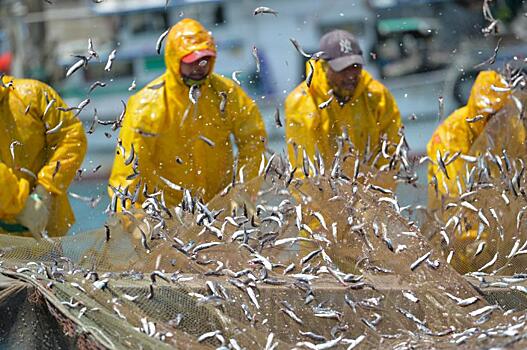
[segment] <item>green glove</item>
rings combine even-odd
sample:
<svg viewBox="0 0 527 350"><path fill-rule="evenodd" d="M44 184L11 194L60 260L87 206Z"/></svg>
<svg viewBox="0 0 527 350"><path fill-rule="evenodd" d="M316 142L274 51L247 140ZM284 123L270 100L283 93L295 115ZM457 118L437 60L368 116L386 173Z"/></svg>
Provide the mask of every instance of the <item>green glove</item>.
<svg viewBox="0 0 527 350"><path fill-rule="evenodd" d="M40 239L42 238L42 233L46 228L49 218L49 210L51 202L51 195L45 188L40 185L37 185L34 191L28 197L22 210L17 216L17 221L31 232L35 238Z"/></svg>

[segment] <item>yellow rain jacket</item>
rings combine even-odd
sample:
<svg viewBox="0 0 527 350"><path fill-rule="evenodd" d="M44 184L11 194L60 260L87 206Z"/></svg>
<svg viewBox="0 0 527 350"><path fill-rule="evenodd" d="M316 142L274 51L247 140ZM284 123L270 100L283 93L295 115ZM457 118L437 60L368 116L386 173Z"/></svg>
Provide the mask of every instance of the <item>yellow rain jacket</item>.
<svg viewBox="0 0 527 350"><path fill-rule="evenodd" d="M510 98L510 92L500 90L506 87L506 82L496 71L481 71L475 81L467 105L455 111L437 128L427 146L428 155L434 163L430 163L428 170L428 179L431 184L434 174L437 179L439 195L446 195L445 184L450 193L459 195L456 182L457 176L464 188L464 171L465 163L460 157L446 167L449 178L441 171L437 164L437 151L439 150L443 158L448 151L450 156L459 151L463 154L476 156L471 153L472 145L484 130L490 116L503 108ZM435 191L430 185L429 194L429 202L433 207L437 206ZM465 120L479 116L484 116L480 121L470 123ZM523 128L517 132L524 132Z"/></svg>
<svg viewBox="0 0 527 350"><path fill-rule="evenodd" d="M368 141L370 153L376 154L380 151L382 135L386 135L389 142L396 145L400 138L398 132L402 125L399 111L394 98L384 85L370 76L363 68L358 85L351 99L341 107L335 99L324 109L320 109L319 105L329 99L328 91L331 89L325 73L326 62L320 60L313 63L315 70L310 88L304 81L291 92L285 101L286 124L286 141L288 145L288 152L292 165L302 169L302 149L306 150L307 155L312 159L315 154L315 146L319 150L326 165L330 165L337 150L337 139L346 129L351 141L362 156L368 148ZM377 168L387 163L387 160L381 157L375 164ZM296 159L293 144L300 146ZM306 75L312 70L306 65Z"/></svg>
<svg viewBox="0 0 527 350"><path fill-rule="evenodd" d="M2 80L5 85L12 80L12 87L0 88L0 220L5 224L17 224L15 217L24 207L26 199L37 184L41 185L52 194L52 200L47 231L50 236L64 235L75 220L67 195L67 190L84 157L86 150L86 139L81 122L70 112L57 111L58 107L67 107L55 91L45 84L34 80L20 79L4 76ZM62 123L56 132L45 133L58 125ZM55 100L47 112L48 101ZM23 235L32 236L28 232ZM0 232L4 233L0 227Z"/></svg>
<svg viewBox="0 0 527 350"><path fill-rule="evenodd" d="M116 188L127 188L132 193L138 185L147 185L150 192L156 188L163 191L167 205L174 206L182 199L182 193L169 187L160 177L192 191L193 195L200 196L206 202L228 185L232 178L234 158L231 136L233 134L238 150L238 170L243 169L245 181L256 176L266 142L266 132L256 103L245 94L241 88L232 81L212 72L200 86L200 97L195 105L189 100L189 89L180 74L180 61L185 55L198 50L216 50L212 36L200 23L191 19L183 19L172 27L166 39L165 60L167 71L129 99L120 136L127 157L133 144L138 160L139 176L126 179L133 173L132 164L125 166L123 155L117 150L109 183ZM221 111L222 92L227 94L225 110ZM203 139L213 141L212 146ZM109 188L110 197L114 192Z"/></svg>

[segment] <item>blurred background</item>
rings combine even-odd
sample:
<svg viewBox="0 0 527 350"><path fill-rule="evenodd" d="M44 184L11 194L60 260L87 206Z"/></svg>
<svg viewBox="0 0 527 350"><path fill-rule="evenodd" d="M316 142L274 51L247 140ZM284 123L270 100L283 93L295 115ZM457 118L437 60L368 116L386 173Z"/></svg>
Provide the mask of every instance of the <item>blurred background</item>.
<svg viewBox="0 0 527 350"><path fill-rule="evenodd" d="M491 68L498 69L515 57L522 59L527 55L527 3L523 0L495 0L490 2L493 15L498 21L499 36L483 36L482 29L488 24L483 17L481 0L206 0L0 0L0 71L19 77L32 77L48 83L73 107L89 97L92 103L79 115L88 130L96 108L99 119L115 119L121 112L121 100L126 101L133 92L128 89L135 79L138 90L165 70L163 55L157 55L155 45L159 35L182 18L189 17L197 19L213 33L218 47L216 71L229 77L235 69L243 72L239 75L243 88L259 103L270 138L270 148L279 153L284 147L284 129L274 127L273 115L275 106L281 107L285 97L305 76L305 59L296 52L288 38L296 38L308 53L318 51L318 40L326 32L337 28L349 30L359 38L367 63L365 68L390 89L400 108L408 141L415 157L424 154L429 137L440 122L438 98L444 98L444 117L465 103L478 70L475 66L491 57L500 37L500 49ZM105 219L104 211L108 203L106 185L112 164L117 135L106 128L99 128L88 137L89 149L83 167L86 171L81 179L76 179L70 190L79 195L103 198L94 209L84 203L72 198L77 221L70 234L100 227ZM398 191L402 204L426 204L426 168L418 170L421 186L414 188L400 186ZM73 55L85 55L88 48L88 38L92 39L95 49L100 54L100 61L91 61L87 68L66 78L66 71L77 59ZM271 7L279 12L278 16L269 15L253 16L253 9L259 6ZM110 73L103 71L108 54L117 48L117 58ZM257 47L262 64L261 72L257 75L254 60L251 54L253 45ZM89 93L90 84L98 80L106 82L108 86Z"/></svg>

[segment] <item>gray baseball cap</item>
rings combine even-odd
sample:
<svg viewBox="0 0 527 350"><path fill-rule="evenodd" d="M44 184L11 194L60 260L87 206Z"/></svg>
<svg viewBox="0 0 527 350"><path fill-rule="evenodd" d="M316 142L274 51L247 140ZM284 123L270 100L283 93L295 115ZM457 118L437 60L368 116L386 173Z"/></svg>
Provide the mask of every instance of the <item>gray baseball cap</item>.
<svg viewBox="0 0 527 350"><path fill-rule="evenodd" d="M324 53L321 57L326 60L332 69L337 72L341 71L354 64L358 64L363 65L362 51L356 38L350 33L344 30L334 30L327 33L320 39L320 48Z"/></svg>

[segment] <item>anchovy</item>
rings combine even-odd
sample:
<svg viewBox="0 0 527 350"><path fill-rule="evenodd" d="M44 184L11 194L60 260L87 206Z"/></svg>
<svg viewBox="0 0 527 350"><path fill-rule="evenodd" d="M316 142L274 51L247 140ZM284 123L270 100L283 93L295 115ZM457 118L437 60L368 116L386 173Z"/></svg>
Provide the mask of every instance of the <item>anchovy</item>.
<svg viewBox="0 0 527 350"><path fill-rule="evenodd" d="M91 59L92 58L99 58L99 56L97 52L95 51L92 39L90 37L88 40L88 53Z"/></svg>
<svg viewBox="0 0 527 350"><path fill-rule="evenodd" d="M301 264L303 265L307 263L316 256L322 252L322 249L318 249L311 252L304 256L301 260Z"/></svg>
<svg viewBox="0 0 527 350"><path fill-rule="evenodd" d="M54 98L50 100L47 105L44 111L42 118L45 118L53 105L56 103L56 98L55 100Z"/></svg>
<svg viewBox="0 0 527 350"><path fill-rule="evenodd" d="M215 143L211 140L204 136L200 135L197 137L204 142L209 146L211 147L215 147Z"/></svg>
<svg viewBox="0 0 527 350"><path fill-rule="evenodd" d="M321 335L311 332L304 332L300 330L299 331L300 334L309 338L316 341L322 342L326 342L327 340L327 338Z"/></svg>
<svg viewBox="0 0 527 350"><path fill-rule="evenodd" d="M107 85L106 83L99 81L94 82L92 85L91 85L89 89L89 93L91 93L95 88L100 87L106 87Z"/></svg>
<svg viewBox="0 0 527 350"><path fill-rule="evenodd" d="M135 157L135 154L134 145L132 142L129 156L125 159L124 164L127 166L131 164ZM124 152L123 155L124 157Z"/></svg>
<svg viewBox="0 0 527 350"><path fill-rule="evenodd" d="M293 312L295 311L293 311L288 308L280 308L280 311L284 312L287 315L296 322L301 325L303 325L303 321Z"/></svg>
<svg viewBox="0 0 527 350"><path fill-rule="evenodd" d="M209 243L204 243L197 246L193 249L192 253L195 254L200 251L214 247L219 245L223 245L225 243L221 242L207 242Z"/></svg>
<svg viewBox="0 0 527 350"><path fill-rule="evenodd" d="M296 39L292 38L290 38L290 40L297 51L303 56L307 58L311 58L311 55L307 54L302 48L300 44Z"/></svg>
<svg viewBox="0 0 527 350"><path fill-rule="evenodd" d="M450 179L446 166L441 155L441 153L439 149L436 152L436 160L438 165L440 169L445 175L447 179Z"/></svg>
<svg viewBox="0 0 527 350"><path fill-rule="evenodd" d="M162 44L164 40L167 36L168 35L171 28L168 28L166 31L161 34L157 40L156 45L156 51L158 55L161 53Z"/></svg>
<svg viewBox="0 0 527 350"><path fill-rule="evenodd" d="M227 93L223 91L222 90L219 94L221 98L220 104L219 107L221 113L223 114L225 112L227 100Z"/></svg>
<svg viewBox="0 0 527 350"><path fill-rule="evenodd" d="M256 65L256 72L257 74L260 73L260 60L258 54L258 50L256 46L253 46L252 51L252 56L254 57Z"/></svg>
<svg viewBox="0 0 527 350"><path fill-rule="evenodd" d="M278 14L278 11L272 9L272 8L262 6L254 9L253 14L254 16L262 14L272 14L275 16L279 15Z"/></svg>
<svg viewBox="0 0 527 350"><path fill-rule="evenodd" d="M479 243L475 253L474 256L478 256L483 250L486 244L486 243L487 242L483 241Z"/></svg>
<svg viewBox="0 0 527 350"><path fill-rule="evenodd" d="M484 119L485 117L482 115L478 115L472 118L467 118L465 119L467 123L474 123Z"/></svg>
<svg viewBox="0 0 527 350"><path fill-rule="evenodd" d="M409 292L407 292L403 291L403 296L409 300L414 303L418 303L419 301L419 300L413 293Z"/></svg>
<svg viewBox="0 0 527 350"><path fill-rule="evenodd" d="M105 71L110 72L110 71L112 67L114 59L115 61L116 55L116 50L114 49L109 55L106 65L104 69Z"/></svg>
<svg viewBox="0 0 527 350"><path fill-rule="evenodd" d="M280 118L280 111L278 107L275 108L274 118L275 124L278 128L283 126L281 121Z"/></svg>
<svg viewBox="0 0 527 350"><path fill-rule="evenodd" d="M66 74L66 78L70 77L73 74L82 67L86 67L88 63L88 59L86 57L80 56L75 56L81 58L76 62L67 70Z"/></svg>
<svg viewBox="0 0 527 350"><path fill-rule="evenodd" d="M334 97L332 96L326 101L321 103L318 107L322 110L328 107L331 102L333 101Z"/></svg>
<svg viewBox="0 0 527 350"><path fill-rule="evenodd" d="M180 186L163 177L164 176L159 176L162 181L170 188L177 191L182 191L184 190L183 187Z"/></svg>
<svg viewBox="0 0 527 350"><path fill-rule="evenodd" d="M411 264L410 268L412 271L416 269L421 263L427 259L428 259L432 252L433 251L429 251L429 252L420 257L414 262Z"/></svg>
<svg viewBox="0 0 527 350"><path fill-rule="evenodd" d="M135 79L134 79L131 84L131 85L128 89L128 91L132 91L136 89L137 86L136 81Z"/></svg>
<svg viewBox="0 0 527 350"><path fill-rule="evenodd" d="M455 301L458 306L460 306L465 307L473 304L479 300L479 297L471 297L464 299L458 297L451 294L447 292L444 293L450 298Z"/></svg>
<svg viewBox="0 0 527 350"><path fill-rule="evenodd" d="M56 163L53 174L52 173L52 178L54 178L56 176L60 169L61 165L61 163L59 159Z"/></svg>
<svg viewBox="0 0 527 350"><path fill-rule="evenodd" d="M308 64L309 64L311 69L307 76L305 81L308 88L312 85L311 84L313 77L315 69L311 61L312 60L308 60Z"/></svg>
<svg viewBox="0 0 527 350"><path fill-rule="evenodd" d="M233 71L231 76L232 80L240 86L241 86L241 82L238 80L237 75L243 71L236 70L238 71Z"/></svg>

